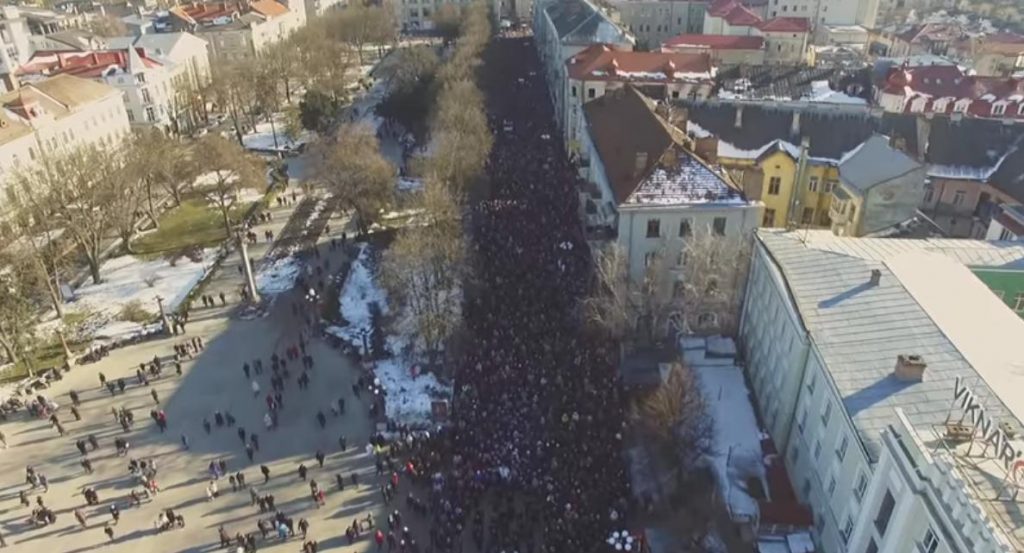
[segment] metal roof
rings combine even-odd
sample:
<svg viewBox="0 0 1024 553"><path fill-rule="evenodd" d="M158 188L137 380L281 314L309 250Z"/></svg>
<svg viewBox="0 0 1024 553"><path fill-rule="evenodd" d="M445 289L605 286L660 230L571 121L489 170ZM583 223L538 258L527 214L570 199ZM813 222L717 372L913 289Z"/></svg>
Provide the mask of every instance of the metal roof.
<svg viewBox="0 0 1024 553"><path fill-rule="evenodd" d="M1003 266L1024 260L1024 248L1017 245L961 240L928 239L922 240L834 238L829 240L813 232L760 229L757 235L787 282L793 300L835 386L865 448L872 460L879 459L882 430L895 420L895 407L901 407L915 428L925 429L944 422L953 401L954 380L960 376L995 419L1021 424L951 338L915 297L896 273L905 274L906 256L942 254L962 263L967 260L973 265ZM899 354L920 354L928 364L923 382L902 382L892 375ZM945 271L931 276L933 282L948 278L951 295L973 286L984 288L984 284L959 265L962 271ZM869 281L872 269L882 273L878 286ZM986 308L1010 310L1002 305L986 304Z"/></svg>

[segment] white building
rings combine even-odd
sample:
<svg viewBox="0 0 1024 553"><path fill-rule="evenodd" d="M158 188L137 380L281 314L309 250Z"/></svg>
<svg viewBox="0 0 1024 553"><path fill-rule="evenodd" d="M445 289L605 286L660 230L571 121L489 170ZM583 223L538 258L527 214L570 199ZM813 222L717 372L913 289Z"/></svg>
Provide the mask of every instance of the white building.
<svg viewBox="0 0 1024 553"><path fill-rule="evenodd" d="M618 11L620 24L636 36L638 45L644 49L653 50L670 38L682 34L702 33L706 2L691 0L614 0L611 4Z"/></svg>
<svg viewBox="0 0 1024 553"><path fill-rule="evenodd" d="M305 0L305 11L308 17L313 17L322 15L332 10L344 8L347 4L347 0Z"/></svg>
<svg viewBox="0 0 1024 553"><path fill-rule="evenodd" d="M997 211L991 220L985 236L985 240L1015 241L1024 239L1024 206L1007 204L1003 204L998 207Z"/></svg>
<svg viewBox="0 0 1024 553"><path fill-rule="evenodd" d="M760 230L757 235L743 309L740 334L748 372L765 426L779 448L800 499L814 510L816 543L824 553L852 552L977 553L1020 551L1024 545L1024 517L1015 496L1021 485L1017 452L1024 450L1020 437L1024 408L1018 346L1024 339L1024 323L966 267L1019 265L1024 259L1024 245L963 240L839 238L826 231ZM985 447L981 427L997 447Z"/></svg>
<svg viewBox="0 0 1024 553"><path fill-rule="evenodd" d="M8 74L27 60L31 53L29 39L30 33L26 22L17 7L11 6L1 6L0 11L0 48L0 74Z"/></svg>
<svg viewBox="0 0 1024 553"><path fill-rule="evenodd" d="M109 49L126 50L132 47L143 50L150 56L168 65L174 79L188 79L196 85L203 85L211 80L209 42L190 33L178 32L176 33L154 33L133 37L117 37L106 39Z"/></svg>
<svg viewBox="0 0 1024 553"><path fill-rule="evenodd" d="M434 28L433 18L439 9L446 4L453 5L461 9L469 5L469 0L395 0L392 4L395 10L397 20L401 29L405 31L420 30L430 30ZM512 6L500 6L499 10L503 8L505 13L510 12Z"/></svg>
<svg viewBox="0 0 1024 553"><path fill-rule="evenodd" d="M536 3L533 26L536 46L545 72L544 76L552 97L556 121L563 132L567 132L565 123L568 110L568 101L566 97L567 67L566 62L589 46L602 43L615 50L633 51L635 43L635 38L615 24L605 13L586 0L568 0L557 2L549 1Z"/></svg>
<svg viewBox="0 0 1024 553"><path fill-rule="evenodd" d="M282 3L272 0L257 0L248 3L226 1L202 3L198 2L177 5L169 10L173 28L177 31L194 33L209 43L211 58L228 61L254 57L265 51L273 44L286 38L306 23L305 0L290 0Z"/></svg>
<svg viewBox="0 0 1024 553"><path fill-rule="evenodd" d="M773 0L768 7L766 18L781 17L805 17L811 20L813 27L858 25L868 28L875 28L879 9L879 0Z"/></svg>
<svg viewBox="0 0 1024 553"><path fill-rule="evenodd" d="M0 96L0 182L8 194L6 179L10 172L31 163L52 152L92 144L114 146L130 133L130 125L119 90L105 84L68 75L61 75L30 84Z"/></svg>

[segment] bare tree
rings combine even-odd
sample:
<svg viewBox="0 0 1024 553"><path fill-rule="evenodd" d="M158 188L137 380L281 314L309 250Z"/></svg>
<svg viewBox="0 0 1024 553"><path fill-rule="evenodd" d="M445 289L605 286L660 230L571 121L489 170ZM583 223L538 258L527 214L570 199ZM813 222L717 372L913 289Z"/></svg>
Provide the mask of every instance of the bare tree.
<svg viewBox="0 0 1024 553"><path fill-rule="evenodd" d="M439 95L437 112L432 128L435 151L428 163L429 174L436 179L464 192L481 175L493 142L483 106L483 100L480 91L472 81L462 80L446 85Z"/></svg>
<svg viewBox="0 0 1024 553"><path fill-rule="evenodd" d="M121 19L109 15L93 16L88 23L88 28L90 32L101 37L116 37L125 36L130 34L126 24Z"/></svg>
<svg viewBox="0 0 1024 553"><path fill-rule="evenodd" d="M713 452L714 424L694 373L688 368L676 363L672 367L664 383L657 388L637 398L631 407L631 417L637 429L656 449L664 458L672 459L671 465L678 475L685 475L693 470L701 459Z"/></svg>
<svg viewBox="0 0 1024 553"><path fill-rule="evenodd" d="M50 216L59 222L63 231L77 247L87 264L94 282L100 283L100 258L105 238L114 225L112 213L119 200L113 196L121 191L121 187L109 185L110 177L123 169L123 157L118 149L93 146L84 146L46 156L33 166L16 173L13 178L18 196L34 215L41 217Z"/></svg>
<svg viewBox="0 0 1024 553"><path fill-rule="evenodd" d="M9 362L17 363L26 358L26 347L32 333L35 305L32 300L34 286L31 282L33 273L24 260L17 257L7 257L4 264L5 268L0 274L0 344ZM27 363L30 377L33 373L31 363Z"/></svg>
<svg viewBox="0 0 1024 553"><path fill-rule="evenodd" d="M458 36L463 19L463 14L459 7L454 4L447 3L438 6L431 18L434 30L441 34L445 39L450 40Z"/></svg>
<svg viewBox="0 0 1024 553"><path fill-rule="evenodd" d="M403 228L384 256L382 266L382 280L390 295L412 312L415 322L417 335L422 341L431 365L442 350L445 342L455 333L461 322L461 286L466 273L466 255L461 223L461 208L458 200L447 188L436 182L427 182L421 203L423 211L417 218L417 225Z"/></svg>
<svg viewBox="0 0 1024 553"><path fill-rule="evenodd" d="M403 48L392 54L394 61L386 68L386 76L389 88L400 92L412 89L435 72L440 64L440 60L434 49L429 46L414 46Z"/></svg>
<svg viewBox="0 0 1024 553"><path fill-rule="evenodd" d="M158 225L158 195L168 194L172 199L174 207L181 204L183 191L195 180L199 170L188 142L169 136L157 128L150 127L137 130L130 151L130 165L136 178L142 181L145 199L141 206L154 225Z"/></svg>
<svg viewBox="0 0 1024 553"><path fill-rule="evenodd" d="M375 16L374 11L383 9L378 7L370 7L358 2L345 9L326 16L330 20L334 35L343 42L349 45L356 50L360 66L364 63L363 48L371 39L373 34L372 27Z"/></svg>
<svg viewBox="0 0 1024 553"><path fill-rule="evenodd" d="M325 139L318 145L315 157L314 179L327 188L343 206L354 213L360 234L365 235L373 223L377 221L383 209L393 202L396 170L381 154L374 130L366 125L347 125L338 130L336 139Z"/></svg>
<svg viewBox="0 0 1024 553"><path fill-rule="evenodd" d="M618 339L641 345L655 344L672 339L677 332L704 334L718 333L733 334L737 329L738 315L750 257L750 235L719 236L710 229L697 230L679 247L670 247L667 241L645 255L643 274L630 276L627 253L621 245L613 244L596 254L597 288L592 296L583 302L588 320Z"/></svg>
<svg viewBox="0 0 1024 553"><path fill-rule="evenodd" d="M260 161L249 154L237 144L218 135L213 134L206 136L199 140L195 147L195 162L206 172L194 183L194 188L218 208L227 237L232 235L230 212L237 204L239 195L246 190L265 186L265 175Z"/></svg>
<svg viewBox="0 0 1024 553"><path fill-rule="evenodd" d="M63 318L64 314L62 297L59 286L59 275L61 270L65 268L66 258L61 254L59 241L60 229L56 220L47 213L32 213L33 204L23 204L14 197L14 215L10 221L16 230L16 237L11 246L15 259L26 261L25 267L31 270L34 274L33 278L25 280L36 286L41 296L51 304L58 318Z"/></svg>

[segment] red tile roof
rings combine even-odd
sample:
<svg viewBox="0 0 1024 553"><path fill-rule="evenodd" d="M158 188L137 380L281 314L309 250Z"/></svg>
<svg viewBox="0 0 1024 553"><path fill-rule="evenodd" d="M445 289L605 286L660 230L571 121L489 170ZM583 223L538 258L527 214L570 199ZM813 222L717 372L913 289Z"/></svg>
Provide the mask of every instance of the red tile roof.
<svg viewBox="0 0 1024 553"><path fill-rule="evenodd" d="M709 55L688 53L617 51L604 44L595 44L578 53L567 61L569 78L576 80L641 81L659 81L701 78L711 79L712 64Z"/></svg>
<svg viewBox="0 0 1024 553"><path fill-rule="evenodd" d="M730 26L757 26L764 20L737 0L716 0L708 9L708 14L714 17L718 17L724 19Z"/></svg>
<svg viewBox="0 0 1024 553"><path fill-rule="evenodd" d="M170 11L172 14L185 21L193 24L211 21L221 17L231 17L236 14L242 14L253 12L268 18L276 17L288 13L287 7L276 0L257 0L251 3L238 1L202 2L194 2L173 7Z"/></svg>
<svg viewBox="0 0 1024 553"><path fill-rule="evenodd" d="M128 63L128 50L107 50L105 51L77 52L63 51L38 51L33 54L27 63L19 67L16 71L17 75L49 75L67 74L89 79L101 77L107 69L114 66L125 69ZM137 47L136 51L146 67L151 68L162 67L161 63L147 56L145 50Z"/></svg>
<svg viewBox="0 0 1024 553"><path fill-rule="evenodd" d="M256 12L268 18L272 18L278 16L286 14L288 11L287 7L280 3L274 0L257 0L250 5L252 11Z"/></svg>
<svg viewBox="0 0 1024 553"><path fill-rule="evenodd" d="M996 101L1018 95L1024 95L1024 81L1012 78L965 75L957 66L921 66L919 67L897 67L890 70L883 92L908 96L925 95L935 98L978 99Z"/></svg>
<svg viewBox="0 0 1024 553"><path fill-rule="evenodd" d="M782 32L805 33L810 31L810 23L808 18L802 17L777 17L761 24L759 28L762 32Z"/></svg>
<svg viewBox="0 0 1024 553"><path fill-rule="evenodd" d="M716 35L694 34L683 34L669 39L662 45L666 47L704 47L715 50L752 50L761 49L764 45L764 38L759 36Z"/></svg>

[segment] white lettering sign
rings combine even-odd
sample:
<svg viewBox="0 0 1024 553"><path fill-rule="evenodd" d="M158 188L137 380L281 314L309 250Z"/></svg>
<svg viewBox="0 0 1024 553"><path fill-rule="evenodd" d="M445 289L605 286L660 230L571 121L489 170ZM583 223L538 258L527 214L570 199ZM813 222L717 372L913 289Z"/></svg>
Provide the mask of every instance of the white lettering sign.
<svg viewBox="0 0 1024 553"><path fill-rule="evenodd" d="M1010 470L1012 465L1022 454L1010 441L997 422L990 417L980 402L959 376L955 378L954 395L954 402L958 404L965 415L969 415L976 432L980 433L983 441L994 446L996 459L1001 460L1006 470Z"/></svg>

